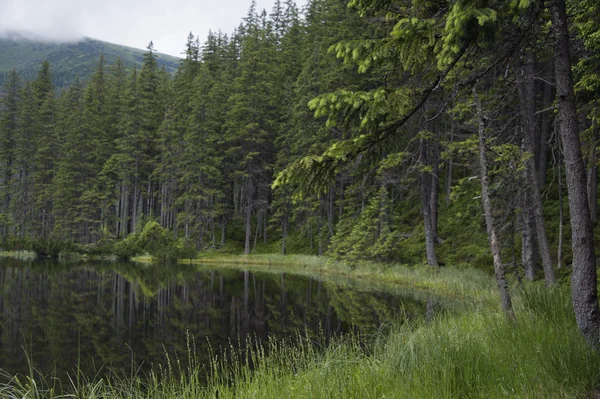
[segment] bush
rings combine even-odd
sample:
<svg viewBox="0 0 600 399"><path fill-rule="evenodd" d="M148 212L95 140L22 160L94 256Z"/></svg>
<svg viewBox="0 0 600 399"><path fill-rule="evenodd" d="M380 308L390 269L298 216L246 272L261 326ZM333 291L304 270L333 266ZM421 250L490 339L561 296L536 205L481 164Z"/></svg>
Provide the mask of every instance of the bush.
<svg viewBox="0 0 600 399"><path fill-rule="evenodd" d="M75 246L72 242L56 240L51 238L40 238L33 241L31 250L33 250L38 258L47 258L58 259L62 253L71 252L75 252Z"/></svg>
<svg viewBox="0 0 600 399"><path fill-rule="evenodd" d="M184 258L194 258L196 254L196 249L195 245L191 239L183 237L178 239L174 238L172 232L162 227L158 222L151 220L144 227L139 236L138 242L138 246L152 256L154 261L163 261L174 260Z"/></svg>
<svg viewBox="0 0 600 399"><path fill-rule="evenodd" d="M140 245L139 238L138 234L130 234L129 236L122 240L114 244L114 253L117 258L121 260L128 260L133 257L142 254L143 250Z"/></svg>
<svg viewBox="0 0 600 399"><path fill-rule="evenodd" d="M175 241L172 246L173 248L173 254L175 258L180 259L192 259L196 257L197 253L196 244L190 239L185 237L181 237Z"/></svg>

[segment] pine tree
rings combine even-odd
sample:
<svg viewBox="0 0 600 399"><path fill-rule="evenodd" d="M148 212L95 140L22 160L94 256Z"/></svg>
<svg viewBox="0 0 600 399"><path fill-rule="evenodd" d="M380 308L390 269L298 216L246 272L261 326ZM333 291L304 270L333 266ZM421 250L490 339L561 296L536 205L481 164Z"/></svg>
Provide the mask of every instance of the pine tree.
<svg viewBox="0 0 600 399"><path fill-rule="evenodd" d="M55 89L52 83L52 78L49 62L43 62L37 77L32 84L33 99L35 106L33 132L33 141L36 145L32 171L33 183L35 187L34 196L35 206L34 210L35 230L37 236L48 237L53 227L51 184L54 172L54 164L57 158L57 144L58 140L55 134L55 116L56 110Z"/></svg>
<svg viewBox="0 0 600 399"><path fill-rule="evenodd" d="M0 229L0 233L5 237L8 233L8 225L10 222L10 216L8 212L9 205L11 201L11 186L15 171L15 152L16 140L18 132L18 121L20 101L20 90L21 82L19 77L15 70L12 70L8 76L2 90L4 94L0 99L0 158L2 162L0 169L2 177L2 183L0 191L2 198L0 205L2 206Z"/></svg>
<svg viewBox="0 0 600 399"><path fill-rule="evenodd" d="M181 168L182 172L181 182L183 191L179 204L183 211L180 218L186 237L195 236L198 249L205 247L206 235L211 242L210 246L216 246L216 230L219 218L223 217L223 193L221 144L229 94L231 66L228 58L229 44L226 37L210 33L201 50L201 64L192 84L193 91L190 99L191 111L184 139L187 144L183 152ZM224 235L220 242L224 243ZM223 222L222 229L226 229Z"/></svg>
<svg viewBox="0 0 600 399"><path fill-rule="evenodd" d="M118 235L124 238L131 232L135 232L140 198L139 190L140 180L140 166L143 157L142 149L140 104L138 82L138 72L134 69L127 82L124 94L124 110L118 122L118 135L115 141L116 151L106 163L103 170L103 174L119 181L119 220L120 230Z"/></svg>
<svg viewBox="0 0 600 399"><path fill-rule="evenodd" d="M251 253L252 216L257 215L257 230L266 222L270 195L271 167L274 160L274 149L272 145L275 137L274 88L274 66L272 62L275 49L271 27L266 18L266 11L257 16L254 2L242 26L241 49L239 73L233 84L226 124L227 157L235 166L233 173L235 190L239 199L238 207L243 218L245 227L245 254Z"/></svg>
<svg viewBox="0 0 600 399"><path fill-rule="evenodd" d="M35 234L32 224L34 213L34 195L35 189L33 180L35 153L36 155L36 142L37 138L35 134L36 122L36 104L32 84L28 81L23 87L20 94L20 102L17 120L17 134L15 138L15 160L16 178L12 180L10 191L11 193L11 200L9 204L9 208L14 229L11 233L22 237Z"/></svg>
<svg viewBox="0 0 600 399"><path fill-rule="evenodd" d="M82 240L81 232L78 228L80 219L80 196L85 189L84 182L81 176L86 167L81 156L82 146L86 142L81 130L84 111L83 88L78 79L73 85L62 94L59 102L58 121L56 127L59 139L60 155L56 164L56 172L52 180L53 203L53 211L55 222L53 236L61 241L65 241L75 238Z"/></svg>

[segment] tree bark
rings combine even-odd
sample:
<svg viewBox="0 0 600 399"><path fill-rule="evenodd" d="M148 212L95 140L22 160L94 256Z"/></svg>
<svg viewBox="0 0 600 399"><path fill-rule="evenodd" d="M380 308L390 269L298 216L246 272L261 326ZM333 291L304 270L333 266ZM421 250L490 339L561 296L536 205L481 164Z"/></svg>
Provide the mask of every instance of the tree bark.
<svg viewBox="0 0 600 399"><path fill-rule="evenodd" d="M541 114L540 135L539 161L538 172L538 184L540 189L546 185L548 161L550 151L549 146L549 141L551 136L550 132L551 128L550 117L550 112L546 111ZM552 87L550 84L544 83L542 109L545 109L553 104Z"/></svg>
<svg viewBox="0 0 600 399"><path fill-rule="evenodd" d="M561 161L560 150L559 154L557 158L558 180L559 211L559 233L558 240L557 261L558 265L556 266L560 269L562 265L563 253L563 238L564 222L563 199L563 191Z"/></svg>
<svg viewBox="0 0 600 399"><path fill-rule="evenodd" d="M248 203L245 207L245 252L244 250L245 255L246 255L250 254L251 232L251 207ZM250 201L249 198L248 201Z"/></svg>
<svg viewBox="0 0 600 399"><path fill-rule="evenodd" d="M496 230L493 221L492 205L490 197L489 186L488 164L486 150L486 139L484 119L482 107L475 86L473 89L474 98L477 110L478 120L479 151L481 190L481 197L489 240L491 249L496 280L500 295L502 308L510 320L514 320L515 316L512 307L512 302L510 294L508 290L508 285L505 275L504 266L501 259L501 254L500 245Z"/></svg>
<svg viewBox="0 0 600 399"><path fill-rule="evenodd" d="M590 144L591 150L590 148L589 164L587 174L587 189L588 201L590 209L590 215L592 224L596 224L598 217L598 168L597 164L598 160L598 155L596 149L598 136L595 124L592 133L593 134L592 141Z"/></svg>
<svg viewBox="0 0 600 399"><path fill-rule="evenodd" d="M438 215L439 193L440 184L439 183L440 146L439 134L433 146L432 157L432 172L430 178L431 191L429 201L430 205L431 221L432 232L434 239L434 243L441 244L441 240L438 234Z"/></svg>
<svg viewBox="0 0 600 399"><path fill-rule="evenodd" d="M427 261L428 265L438 267L438 262L435 247L435 235L432 223L430 198L431 194L431 173L424 169L421 173L421 206L424 222ZM420 145L421 161L423 166L427 165L427 154L425 140L421 139Z"/></svg>
<svg viewBox="0 0 600 399"><path fill-rule="evenodd" d="M132 213L132 221L131 230L129 230L133 233L136 233L137 226L138 210L139 209L138 205L138 180L137 175L134 179L133 201L132 206L133 204Z"/></svg>
<svg viewBox="0 0 600 399"><path fill-rule="evenodd" d="M453 161L451 157L448 159L447 166L446 189L445 204L445 208L448 209L451 201L452 183L453 165ZM454 139L454 131L455 129L454 120L452 117L451 122L450 143L453 143Z"/></svg>
<svg viewBox="0 0 600 399"><path fill-rule="evenodd" d="M588 200L590 208L590 217L593 224L597 223L598 217L598 168L595 164L588 169L588 179L587 183L588 191Z"/></svg>
<svg viewBox="0 0 600 399"><path fill-rule="evenodd" d="M530 200L528 190L526 190L523 196L522 207L523 211L521 219L522 219L522 251L521 249L523 267L525 271L525 275L528 280L533 281L535 277L535 266L533 238L534 236L532 224Z"/></svg>
<svg viewBox="0 0 600 399"><path fill-rule="evenodd" d="M226 240L226 219L224 215L221 215L220 219L221 231L221 236L220 245L221 249L225 244Z"/></svg>
<svg viewBox="0 0 600 399"><path fill-rule="evenodd" d="M528 194L527 196L528 208L533 214L535 221L535 229L537 237L539 251L541 256L546 285L550 286L556 283L556 278L553 268L551 255L547 237L543 212L540 190L538 184L538 177L535 164L535 94L534 73L534 56L530 49L526 55L525 63L521 67L521 71L518 84L521 104L520 105L523 129L523 150L529 153L530 155L526 162L526 178ZM523 216L529 218L529 214Z"/></svg>
<svg viewBox="0 0 600 399"><path fill-rule="evenodd" d="M565 0L554 0L549 6L551 17L553 34L555 39L554 60L561 135L566 172L572 235L573 270L572 275L572 298L577 323L580 330L588 342L595 347L599 347L600 329L600 309L598 304L597 287L597 277L592 225L590 215L586 189L586 177L578 129L578 122L573 83L571 73L569 41Z"/></svg>

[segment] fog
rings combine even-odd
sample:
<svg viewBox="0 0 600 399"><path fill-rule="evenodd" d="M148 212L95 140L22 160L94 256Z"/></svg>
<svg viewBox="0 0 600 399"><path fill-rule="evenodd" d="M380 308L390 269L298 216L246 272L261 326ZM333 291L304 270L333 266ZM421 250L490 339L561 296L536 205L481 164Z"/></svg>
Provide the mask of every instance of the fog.
<svg viewBox="0 0 600 399"><path fill-rule="evenodd" d="M207 0L78 0L0 0L0 36L4 37L17 35L39 40L63 42L74 41L87 37L143 49L152 40L157 51L177 56L183 52L188 33L193 32L203 41L210 30L230 33L240 24L241 20L247 13L251 0L231 0L218 2ZM270 13L274 0L262 0L257 2L258 10L264 8ZM306 0L300 0L297 5L301 7Z"/></svg>
<svg viewBox="0 0 600 399"><path fill-rule="evenodd" d="M32 39L50 41L76 41L84 35L81 19L72 17L70 10L77 6L78 1L68 0L53 1L35 0L0 0L0 37L26 37Z"/></svg>

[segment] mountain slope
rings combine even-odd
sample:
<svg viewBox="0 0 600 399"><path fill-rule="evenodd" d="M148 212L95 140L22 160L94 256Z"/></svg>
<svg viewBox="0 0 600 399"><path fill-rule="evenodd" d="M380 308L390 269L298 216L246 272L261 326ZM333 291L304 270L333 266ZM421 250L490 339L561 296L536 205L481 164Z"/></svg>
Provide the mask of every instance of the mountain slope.
<svg viewBox="0 0 600 399"><path fill-rule="evenodd" d="M103 54L107 65L114 63L116 59L120 57L128 69L142 66L143 54L147 51L87 38L71 43L54 43L25 39L18 36L14 36L7 38L0 38L0 84L2 84L8 72L14 68L23 79L34 79L42 61L48 60L51 65L55 84L59 87L69 86L78 75L80 79L85 80L92 74L95 69L101 54ZM179 59L168 55L157 53L158 63L172 73L176 70L179 64Z"/></svg>

